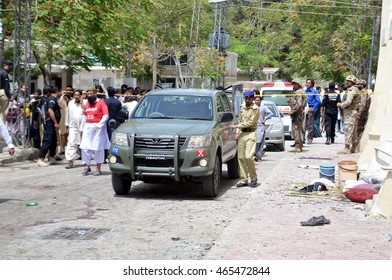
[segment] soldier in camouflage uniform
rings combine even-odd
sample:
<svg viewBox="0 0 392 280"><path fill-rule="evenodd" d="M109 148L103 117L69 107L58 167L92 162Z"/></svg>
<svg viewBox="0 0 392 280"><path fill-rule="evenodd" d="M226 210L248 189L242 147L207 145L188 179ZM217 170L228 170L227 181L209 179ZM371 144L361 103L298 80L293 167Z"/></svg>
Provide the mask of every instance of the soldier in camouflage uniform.
<svg viewBox="0 0 392 280"><path fill-rule="evenodd" d="M354 143L357 147L362 136L368 119L369 111L371 103L371 99L370 95L367 91L366 88L367 84L365 80L359 80L357 84L357 86L359 90L362 94L360 96L360 100L358 113L357 122L358 122L357 131L356 143Z"/></svg>
<svg viewBox="0 0 392 280"><path fill-rule="evenodd" d="M257 124L260 114L259 107L253 103L254 97L254 91L246 91L244 94L245 102L241 106L241 110L239 122L237 125L229 125L232 129L236 128L236 134L235 139L238 143L238 159L240 167L240 182L235 185L238 187L243 187L248 185L248 173L251 181L250 184L251 187L257 187L257 177L255 165L253 158L255 152L257 135Z"/></svg>
<svg viewBox="0 0 392 280"><path fill-rule="evenodd" d="M307 104L307 98L305 93L298 81L292 81L293 87L294 92L292 96L290 96L288 100L288 104L291 109L290 113L292 121L292 131L293 137L295 141L294 145L294 149L287 150L290 152L302 152L303 143L304 135L303 125L304 117L305 104Z"/></svg>
<svg viewBox="0 0 392 280"><path fill-rule="evenodd" d="M345 148L337 153L339 154L350 154L356 151L358 141L356 140L357 134L357 119L359 107L360 99L359 89L355 86L358 79L353 75L349 75L346 79L348 90L347 88L347 93L344 97L342 102L337 104L338 107L343 109L344 123L345 144Z"/></svg>

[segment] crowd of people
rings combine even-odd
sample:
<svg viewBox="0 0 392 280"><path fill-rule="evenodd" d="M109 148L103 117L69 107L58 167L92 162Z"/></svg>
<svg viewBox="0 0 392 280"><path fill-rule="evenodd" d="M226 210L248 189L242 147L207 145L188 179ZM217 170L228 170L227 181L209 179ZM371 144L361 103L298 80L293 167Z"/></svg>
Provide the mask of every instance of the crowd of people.
<svg viewBox="0 0 392 280"><path fill-rule="evenodd" d="M61 160L65 157L67 164L65 168L70 169L75 167L75 160L81 159L84 166L83 175L91 174L95 176L101 175L101 164L106 162L110 144L111 132L120 125L120 121L117 117L118 112L124 108L131 113L139 101L147 91L143 90L138 87L134 88L124 84L119 91L110 86L106 88L101 84L87 90L74 89L71 85L62 90L55 86L45 86L42 90L38 89L33 93L33 97L26 105L24 109L29 126L28 136L31 146L39 150L37 164L42 167L56 164L56 160ZM2 138L7 140L10 148L10 154L15 152L6 124L8 111L4 109L4 120L0 120ZM5 95L8 105L2 101L0 109L8 108L13 101L12 96L7 90L2 90L1 98ZM92 157L97 164L94 172L91 168Z"/></svg>
<svg viewBox="0 0 392 280"><path fill-rule="evenodd" d="M102 174L101 165L106 162L112 131L120 125L120 121L117 117L119 111L125 107L131 114L140 99L147 91L138 87L134 88L124 85L117 91L112 87L105 88L103 84L85 91L67 86L63 91L54 86L45 86L41 92L40 88L34 92L33 97L26 106L25 113L30 125L28 135L32 147L39 149L37 164L43 167L55 164L60 155L64 155L67 162L66 169L74 168L75 160L81 159L84 166L83 175L91 174L97 176ZM345 139L345 148L337 153L348 154L356 152L367 122L371 99L366 89L366 81L357 79L354 75L349 75L346 79L346 85L342 84L337 86L332 81L324 91L319 87L315 87L314 79L307 79L304 88L299 80L292 80L294 93L288 98L292 123L292 135L295 141L289 152L302 152L304 143L312 144L314 137L322 137L322 129L326 133L326 145L334 144L336 133L344 133ZM241 107L239 123L229 127L236 129L235 139L238 143L238 157L240 169L240 182L236 185L240 187L248 185L248 176L252 187L257 186L257 178L255 166L255 162L260 161L264 153L265 143L265 123L272 115L271 111L262 102L263 98L258 90L252 90L244 92L244 101ZM12 62L6 60L0 73L0 130L2 138L6 141L9 148L9 153L13 155L15 150L6 127L7 115L7 110L13 101L8 80L8 73L12 68ZM91 166L92 158L96 163L96 168L93 172Z"/></svg>
<svg viewBox="0 0 392 280"><path fill-rule="evenodd" d="M293 149L289 150L291 152L302 152L303 143L312 144L313 140L316 134L321 135L321 129L325 130L326 140L325 144L329 145L334 143L337 132L345 134L345 148L337 153L342 154L348 154L357 152L359 143L365 128L366 123L368 118L371 101L371 97L366 88L367 85L365 80L359 80L353 75L349 75L346 79L346 85L342 84L337 86L332 81L322 94L320 88L314 89L314 79L306 79L305 90L299 81L292 81L294 93L288 100L288 104L291 108L292 128L292 133L294 140Z"/></svg>
<svg viewBox="0 0 392 280"><path fill-rule="evenodd" d="M342 154L348 154L356 152L367 122L371 101L370 95L366 89L366 80L358 80L354 75L349 75L346 79L346 85L342 84L337 86L332 81L323 93L320 87L314 88L315 83L313 79L307 79L304 88L299 80L292 80L293 92L288 99L292 124L292 136L294 140L293 148L287 151L298 153L303 152L303 143L312 144L314 137L322 137L321 129L325 131L326 139L325 145L334 144L336 132L344 133L345 139L345 148L337 153ZM236 186L241 187L247 186L258 187L255 162L260 161L263 155L265 134L265 121L271 117L271 112L262 103L263 98L258 90L254 90L245 91L243 95L244 101L241 106L241 110L238 124L229 125L231 129L236 129L235 139L238 145L238 159L240 170L240 179Z"/></svg>

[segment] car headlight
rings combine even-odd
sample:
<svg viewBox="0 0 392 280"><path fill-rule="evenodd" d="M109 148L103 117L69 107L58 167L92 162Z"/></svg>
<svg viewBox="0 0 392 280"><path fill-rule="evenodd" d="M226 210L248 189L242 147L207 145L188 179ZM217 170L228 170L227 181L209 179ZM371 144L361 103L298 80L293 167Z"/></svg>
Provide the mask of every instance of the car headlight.
<svg viewBox="0 0 392 280"><path fill-rule="evenodd" d="M209 135L205 135L191 136L189 142L187 146L189 148L194 148L209 147L211 144L212 139L212 135L210 133Z"/></svg>
<svg viewBox="0 0 392 280"><path fill-rule="evenodd" d="M277 123L271 126L271 130L282 130L283 128L283 124L281 123Z"/></svg>
<svg viewBox="0 0 392 280"><path fill-rule="evenodd" d="M112 145L123 146L128 146L128 138L126 133L113 132L111 141Z"/></svg>

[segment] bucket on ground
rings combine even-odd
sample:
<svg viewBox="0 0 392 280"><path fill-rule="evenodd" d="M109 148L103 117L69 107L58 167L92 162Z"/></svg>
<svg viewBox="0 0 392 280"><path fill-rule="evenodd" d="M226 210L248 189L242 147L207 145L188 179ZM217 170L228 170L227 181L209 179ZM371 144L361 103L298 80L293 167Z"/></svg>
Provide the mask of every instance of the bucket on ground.
<svg viewBox="0 0 392 280"><path fill-rule="evenodd" d="M324 178L330 180L331 182L335 182L335 165L333 164L321 164L320 167L319 172L320 178Z"/></svg>
<svg viewBox="0 0 392 280"><path fill-rule="evenodd" d="M338 164L339 169L338 170L339 181L354 180L356 181L358 178L358 169L357 162L353 161L340 161Z"/></svg>

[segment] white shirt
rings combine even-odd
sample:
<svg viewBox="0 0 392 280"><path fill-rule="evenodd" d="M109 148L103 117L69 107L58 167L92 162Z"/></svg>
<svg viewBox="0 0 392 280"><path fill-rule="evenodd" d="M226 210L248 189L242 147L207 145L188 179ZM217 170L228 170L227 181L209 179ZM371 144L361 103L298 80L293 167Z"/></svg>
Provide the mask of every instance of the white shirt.
<svg viewBox="0 0 392 280"><path fill-rule="evenodd" d="M1 119L0 121L0 134L2 138L3 138L9 149L12 148L14 148L14 146L12 142L12 138L10 136L7 128L2 121Z"/></svg>
<svg viewBox="0 0 392 280"><path fill-rule="evenodd" d="M130 102L126 102L122 104L122 108L127 109L129 113L129 115L131 114L137 105L139 103L136 101L132 101Z"/></svg>
<svg viewBox="0 0 392 280"><path fill-rule="evenodd" d="M69 102L68 107L68 112L66 116L66 119L65 123L67 127L79 129L84 115L84 110L82 104L82 100L80 103L76 103L74 99Z"/></svg>

